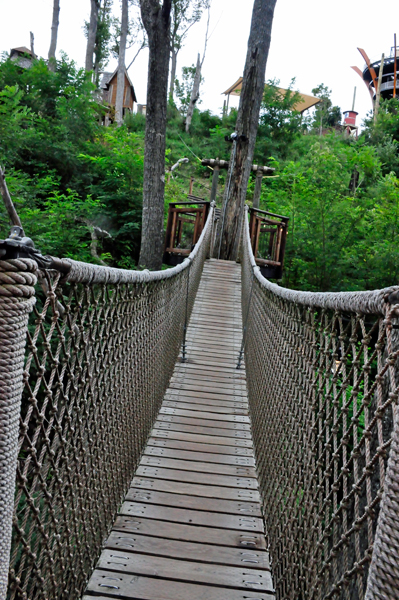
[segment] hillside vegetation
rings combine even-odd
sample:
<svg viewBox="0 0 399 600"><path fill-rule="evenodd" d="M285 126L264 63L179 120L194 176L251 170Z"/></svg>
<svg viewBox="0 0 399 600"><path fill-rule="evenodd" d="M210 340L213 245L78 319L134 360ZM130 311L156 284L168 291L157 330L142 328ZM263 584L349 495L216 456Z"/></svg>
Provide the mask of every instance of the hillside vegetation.
<svg viewBox="0 0 399 600"><path fill-rule="evenodd" d="M6 168L7 183L26 231L43 253L129 268L136 266L140 244L143 158L145 117L130 114L122 127L101 125L104 108L99 103L89 75L79 69L64 55L53 74L43 60L35 60L31 69L21 69L4 55L0 63L0 164ZM281 100L272 85L265 94L258 134L254 162L275 167L275 177L264 180L260 208L290 217L284 284L293 288L325 291L368 289L396 284L399 280L398 239L399 213L399 126L398 103L395 99L384 103L375 124L369 120L358 140L348 138L336 127L340 109L331 105L328 90L322 85L316 88L324 101L313 117L304 120L292 110L295 93ZM234 131L236 114L234 110L224 118L195 109L190 134L185 133L182 112L174 105L169 105L166 169L185 156L190 161L176 170L166 187L166 202L184 200L188 192L190 177L194 177L194 195L209 198L211 171L201 166L201 158L229 158L231 147L224 137ZM0 237L7 237L9 229L8 217L0 206ZM95 254L91 248L93 226L103 231ZM221 205L224 176L222 172L218 201ZM248 200L250 205L254 186L254 181L249 185ZM320 136L321 121L324 128Z"/></svg>

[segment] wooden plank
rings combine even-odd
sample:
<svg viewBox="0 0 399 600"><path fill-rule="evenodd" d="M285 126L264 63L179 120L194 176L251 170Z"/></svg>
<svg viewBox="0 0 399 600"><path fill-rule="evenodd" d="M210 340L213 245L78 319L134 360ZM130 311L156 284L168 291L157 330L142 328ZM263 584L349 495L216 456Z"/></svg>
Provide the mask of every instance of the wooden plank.
<svg viewBox="0 0 399 600"><path fill-rule="evenodd" d="M209 444L203 441L199 442L191 441L191 437L185 440L169 439L163 439L151 437L147 443L147 453L151 452L152 447L161 448L181 449L190 451L207 452L214 454L219 454L246 457L253 457L254 453L252 448L240 446L227 446L224 444L220 445L214 444Z"/></svg>
<svg viewBox="0 0 399 600"><path fill-rule="evenodd" d="M152 519L164 521L202 526L253 532L263 534L263 523L262 519L254 516L242 515L234 515L215 512L201 511L190 509L185 509L137 502L125 501L122 505L119 514L132 517Z"/></svg>
<svg viewBox="0 0 399 600"><path fill-rule="evenodd" d="M136 477L146 477L180 482L195 483L214 486L214 485L235 488L254 489L258 489L257 480L251 477L232 475L224 475L205 472L167 468L159 466L151 466L140 464L136 472Z"/></svg>
<svg viewBox="0 0 399 600"><path fill-rule="evenodd" d="M96 568L116 572L133 574L179 581L185 581L193 583L203 583L218 586L230 587L244 590L249 589L274 592L270 572L257 569L249 571L244 568L237 568L229 566L202 564L196 563L186 560L179 560L162 556L148 556L144 554L106 550L102 552Z"/></svg>
<svg viewBox="0 0 399 600"><path fill-rule="evenodd" d="M220 426L217 427L205 426L187 425L179 423L155 421L153 432L159 430L169 432L177 432L210 436L225 437L233 439L248 440L250 441L252 436L250 431L243 430L244 424L234 424L234 429L227 429Z"/></svg>
<svg viewBox="0 0 399 600"><path fill-rule="evenodd" d="M235 500L240 500L254 502L260 502L260 496L258 491L254 489L225 487L208 484L199 484L186 482L182 482L139 476L135 476L131 483L131 487L159 491L169 492L179 494L199 496Z"/></svg>
<svg viewBox="0 0 399 600"><path fill-rule="evenodd" d="M122 551L127 550L131 552L169 556L175 558L183 558L191 561L204 562L242 567L246 569L256 568L270 570L269 554L266 551L216 546L208 544L156 538L135 533L134 538L130 538L126 541L126 534L114 530L110 535L105 544L106 548Z"/></svg>
<svg viewBox="0 0 399 600"><path fill-rule="evenodd" d="M148 490L130 488L126 497L126 501L134 502L134 501L179 508L212 512L216 513L220 512L228 514L244 515L262 517L260 504L242 501L235 501L193 496Z"/></svg>
<svg viewBox="0 0 399 600"><path fill-rule="evenodd" d="M225 446L238 447L253 448L252 441L251 439L234 438L226 436L221 436L189 433L189 432L170 431L154 428L151 433L152 438L171 439L180 441L195 442Z"/></svg>
<svg viewBox="0 0 399 600"><path fill-rule="evenodd" d="M199 396L185 396L185 389L180 392L172 394L168 392L163 403L164 406L170 406L171 403L183 402L184 403L189 403L193 405L212 406L222 408L229 408L232 412L235 408L243 410L248 414L249 406L245 398L233 397L227 400L215 399L211 399L207 396L203 397Z"/></svg>
<svg viewBox="0 0 399 600"><path fill-rule="evenodd" d="M231 415L244 416L248 416L248 409L240 408L236 408L234 405L230 406L215 404L202 404L198 398L196 402L185 401L183 397L172 401L163 401L163 409L175 410L181 409L188 412L205 412L214 414L215 418Z"/></svg>
<svg viewBox="0 0 399 600"><path fill-rule="evenodd" d="M217 420L211 417L207 419L203 419L199 416L195 415L191 417L176 415L172 413L167 414L162 414L158 415L157 422L160 426L165 423L169 423L187 425L192 425L198 427L209 427L213 428L217 427L231 431L250 431L250 426L248 423L231 421L220 419Z"/></svg>
<svg viewBox="0 0 399 600"><path fill-rule="evenodd" d="M198 461L190 460L183 460L161 457L147 456L145 455L141 457L140 466L147 466L181 470L185 470L193 472L219 474L228 476L249 477L256 479L256 472L254 468L246 466L220 465L222 464L204 463L199 456Z"/></svg>
<svg viewBox="0 0 399 600"><path fill-rule="evenodd" d="M164 521L142 518L133 518L125 516L118 516L114 525L113 530L123 532L126 537L122 540L126 545L135 542L135 534L146 535L159 538L173 539L183 541L204 543L250 550L266 550L265 536L254 532L250 533L218 528L196 526L177 523L163 522Z"/></svg>
<svg viewBox="0 0 399 600"><path fill-rule="evenodd" d="M155 457L173 458L192 461L201 460L204 467L208 463L218 463L228 465L255 466L255 459L251 456L242 456L223 454L214 454L209 452L198 450L196 451L182 450L164 447L147 446L144 451L144 455ZM202 449L203 445L196 445Z"/></svg>
<svg viewBox="0 0 399 600"><path fill-rule="evenodd" d="M212 400L231 401L235 401L238 399L241 401L247 401L246 394L241 394L238 392L234 392L230 394L223 394L218 392L202 391L181 390L169 388L166 393L165 397L169 397L175 395L183 395L186 397L199 398ZM178 394L178 392L184 392L184 394Z"/></svg>
<svg viewBox="0 0 399 600"><path fill-rule="evenodd" d="M99 599L106 598L105 593L108 592L114 596L122 598L130 598L138 600L226 600L226 591L221 587L178 582L148 577L136 576L95 569L86 591L98 594L103 594ZM242 600L246 598L256 600L269 600L274 597L270 593L262 592L245 591L228 589L228 600ZM89 596L85 596L83 600L88 600Z"/></svg>
<svg viewBox="0 0 399 600"><path fill-rule="evenodd" d="M180 409L168 407L162 405L158 419L163 415L167 416L171 415L175 417L179 417L194 418L204 420L218 421L249 424L250 422L249 416L245 415L219 414L215 412L210 412Z"/></svg>

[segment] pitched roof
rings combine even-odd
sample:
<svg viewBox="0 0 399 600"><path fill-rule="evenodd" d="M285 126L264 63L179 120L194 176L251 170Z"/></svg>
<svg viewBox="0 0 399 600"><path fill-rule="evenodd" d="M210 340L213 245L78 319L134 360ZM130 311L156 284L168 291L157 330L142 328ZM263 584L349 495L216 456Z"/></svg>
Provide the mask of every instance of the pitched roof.
<svg viewBox="0 0 399 600"><path fill-rule="evenodd" d="M319 98L299 92L301 99L294 105L293 109L301 113L322 101ZM229 95L240 96L241 91L242 87L243 78L241 76L234 84L223 93L225 95ZM283 97L289 90L282 88L277 88Z"/></svg>
<svg viewBox="0 0 399 600"><path fill-rule="evenodd" d="M100 83L100 88L104 89L108 89L107 88L113 78L117 75L118 69L118 67L113 73L105 72L104 71L102 79ZM125 75L128 81L131 88L132 95L133 101L137 102L137 99L135 93L134 87L131 80L130 79L126 67L125 70Z"/></svg>
<svg viewBox="0 0 399 600"><path fill-rule="evenodd" d="M11 49L11 53L15 52L24 53L28 54L32 56L32 54L31 50L26 47L22 46L23 47L13 48Z"/></svg>
<svg viewBox="0 0 399 600"><path fill-rule="evenodd" d="M111 72L104 72L103 71L102 76L99 86L102 89L106 89L107 86L113 75L113 73Z"/></svg>

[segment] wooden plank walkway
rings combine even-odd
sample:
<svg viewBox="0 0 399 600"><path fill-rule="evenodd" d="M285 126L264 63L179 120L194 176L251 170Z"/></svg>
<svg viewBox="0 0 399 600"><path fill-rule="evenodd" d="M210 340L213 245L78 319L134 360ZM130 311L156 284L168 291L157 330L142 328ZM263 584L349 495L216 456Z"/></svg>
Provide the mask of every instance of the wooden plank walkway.
<svg viewBox="0 0 399 600"><path fill-rule="evenodd" d="M241 312L240 267L232 262L211 260L206 262L188 331L188 363L177 363L155 425L128 493L90 581L83 600L118 598L148 600L273 600L274 596L257 483L248 409L244 366L238 372L235 367L242 337Z"/></svg>

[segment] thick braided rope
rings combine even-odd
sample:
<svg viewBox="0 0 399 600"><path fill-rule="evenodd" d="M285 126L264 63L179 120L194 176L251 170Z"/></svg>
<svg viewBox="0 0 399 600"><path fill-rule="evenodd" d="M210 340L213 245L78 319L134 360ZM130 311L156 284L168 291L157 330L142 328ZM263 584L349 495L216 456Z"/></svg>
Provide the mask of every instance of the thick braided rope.
<svg viewBox="0 0 399 600"><path fill-rule="evenodd" d="M399 598L399 410L396 409L393 434L386 476L384 484L384 491L374 544L373 555L369 573L368 585L366 595L366 600L383 600Z"/></svg>
<svg viewBox="0 0 399 600"><path fill-rule="evenodd" d="M23 382L23 372L28 316L33 307L35 300L34 295L36 263L28 259L0 260L0 525L0 600L5 599L7 591L9 560L14 502L20 408Z"/></svg>

